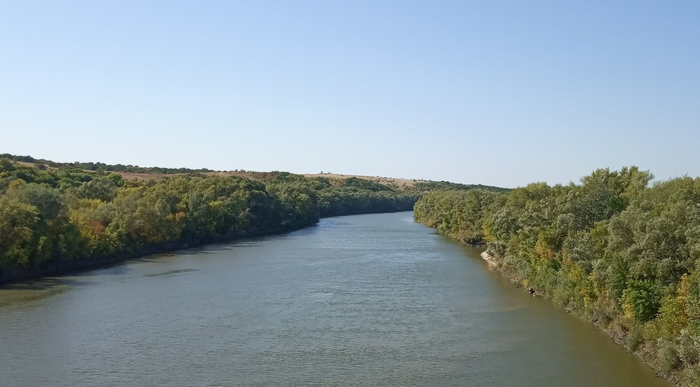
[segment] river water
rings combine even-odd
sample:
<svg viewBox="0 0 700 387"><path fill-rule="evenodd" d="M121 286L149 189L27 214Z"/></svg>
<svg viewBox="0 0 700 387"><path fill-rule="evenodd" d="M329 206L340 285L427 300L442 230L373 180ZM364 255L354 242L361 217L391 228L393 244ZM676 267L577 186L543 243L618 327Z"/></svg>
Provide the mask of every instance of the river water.
<svg viewBox="0 0 700 387"><path fill-rule="evenodd" d="M527 386L668 387L667 383L593 327L546 301L529 295L489 269L476 250L464 247L434 233L433 229L414 223L410 212L325 218L317 226L280 236L267 237L144 258L77 275L51 278L0 288L0 386L311 386Z"/></svg>

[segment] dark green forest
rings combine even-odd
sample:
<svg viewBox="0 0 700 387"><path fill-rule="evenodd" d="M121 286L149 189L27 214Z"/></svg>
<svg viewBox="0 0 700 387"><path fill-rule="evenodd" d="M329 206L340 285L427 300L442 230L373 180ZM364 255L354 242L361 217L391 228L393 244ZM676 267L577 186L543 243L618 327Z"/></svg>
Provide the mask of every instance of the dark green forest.
<svg viewBox="0 0 700 387"><path fill-rule="evenodd" d="M233 176L222 177L195 173L176 175L160 180L127 180L106 168L93 171L82 165L63 164L56 167L28 167L5 158L0 160L0 282L18 279L151 253L241 237L290 231L315 224L321 217L354 214L411 210L418 196L411 193L399 192L387 186L355 178L341 179L312 178L281 172L259 174L261 178L254 180Z"/></svg>
<svg viewBox="0 0 700 387"><path fill-rule="evenodd" d="M581 179L580 184L550 186L544 183L536 183L504 193L479 190L433 192L422 197L415 205L415 219L435 228L442 234L473 245L484 245L501 271L515 282L553 301L599 326L673 382L683 385L700 386L700 228L700 178L682 177L650 184L653 175L633 167L615 171L600 169Z"/></svg>

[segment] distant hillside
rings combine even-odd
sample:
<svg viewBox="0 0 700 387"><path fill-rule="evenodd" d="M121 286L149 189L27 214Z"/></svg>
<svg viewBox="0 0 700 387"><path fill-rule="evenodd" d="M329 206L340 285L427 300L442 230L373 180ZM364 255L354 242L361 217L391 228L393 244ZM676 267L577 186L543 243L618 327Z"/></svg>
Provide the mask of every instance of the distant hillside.
<svg viewBox="0 0 700 387"><path fill-rule="evenodd" d="M42 169L48 168L75 169L107 174L112 172L117 173L127 180L159 180L176 175L200 174L220 177L233 176L262 181L273 179L280 172L261 172L241 170L217 171L205 168L200 169L180 168L148 167L141 167L137 165L126 165L120 164L112 165L99 162L82 162L60 163L49 160L35 158L31 156L20 156L8 154L0 154L0 157L20 163L26 166L32 166ZM420 194L438 190L462 190L481 189L496 192L507 192L511 189L478 184L463 184L444 181L436 181L373 176L321 173L317 174L304 174L305 177L314 178L326 178L332 182L336 180L341 181L351 178L361 179L384 185L398 191Z"/></svg>
<svg viewBox="0 0 700 387"><path fill-rule="evenodd" d="M10 160L27 164L36 164L38 167L42 165L46 167L57 168L72 168L95 171L144 174L163 174L167 175L176 174L199 173L211 172L211 170L205 168L201 169L179 168L141 167L134 165L126 165L120 164L112 165L99 162L83 162L61 163L43 159L37 159L31 156L19 156L4 153L6 154L0 154L0 158L5 158Z"/></svg>

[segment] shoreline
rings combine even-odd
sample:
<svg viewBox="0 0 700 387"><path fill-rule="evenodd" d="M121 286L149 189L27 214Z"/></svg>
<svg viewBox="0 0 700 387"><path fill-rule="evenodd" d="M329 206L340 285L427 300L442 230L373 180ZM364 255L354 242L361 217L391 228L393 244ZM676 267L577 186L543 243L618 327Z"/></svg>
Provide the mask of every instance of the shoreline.
<svg viewBox="0 0 700 387"><path fill-rule="evenodd" d="M583 320L595 327L610 338L616 344L623 348L626 352L635 357L642 363L651 369L657 377L665 380L672 386L680 386L676 377L672 374L667 374L658 369L652 361L653 359L648 359L644 357L642 352L630 350L624 343L624 337L602 327L599 321L594 320L582 315L575 310L561 305L555 302L549 297L535 289L533 296L541 297L551 302L562 309L567 313ZM494 257L485 250L479 256L487 262L489 270L496 271L502 276L506 278L517 288L525 288L514 273L504 270ZM454 240L460 243L469 246L473 246L469 244L438 232L438 234Z"/></svg>
<svg viewBox="0 0 700 387"><path fill-rule="evenodd" d="M486 261L487 261L489 268L490 269L494 270L497 269L498 266L494 259L491 255L486 252L488 251L484 251L479 255Z"/></svg>
<svg viewBox="0 0 700 387"><path fill-rule="evenodd" d="M4 286L42 278L43 277L56 277L66 275L72 273L79 273L133 259L136 259L155 254L159 254L171 252L179 250L187 250L211 244L223 243L230 242L242 239L283 234L301 229L294 229L252 233L216 238L213 240L202 243L188 244L183 241L176 241L166 242L162 244L146 246L137 251L123 252L103 257L78 259L73 261L53 262L48 262L38 268L31 268L15 272L5 273L0 279L0 289ZM318 223L302 227L305 228L310 227Z"/></svg>
<svg viewBox="0 0 700 387"><path fill-rule="evenodd" d="M39 268L29 268L15 272L0 272L0 290L6 286L47 277L57 277L73 273L80 273L99 268L113 265L127 260L136 259L155 254L167 253L182 250L188 250L208 245L232 242L249 238L280 235L312 227L318 224L321 219L346 216L373 214L378 212L357 213L327 216L322 216L316 222L297 228L282 229L241 234L220 236L202 243L189 244L183 241L173 241L155 245L145 246L137 251L123 252L103 257L70 261L47 262ZM380 212L385 213L408 212L413 210L401 210Z"/></svg>
<svg viewBox="0 0 700 387"><path fill-rule="evenodd" d="M672 386L679 386L678 381L674 375L665 373L658 369L653 362L652 359L648 359L643 356L642 352L630 350L625 344L625 336L620 336L617 332L606 329L600 325L600 321L584 316L574 309L568 308L557 303L545 294L534 289L533 296L542 297L562 309L567 313L580 319L592 325L605 334L616 344L622 348L652 370L657 377L666 380ZM524 288L527 290L514 274L503 269L493 257L485 251L480 256L489 264L489 270L497 271L502 276L506 278L517 288Z"/></svg>

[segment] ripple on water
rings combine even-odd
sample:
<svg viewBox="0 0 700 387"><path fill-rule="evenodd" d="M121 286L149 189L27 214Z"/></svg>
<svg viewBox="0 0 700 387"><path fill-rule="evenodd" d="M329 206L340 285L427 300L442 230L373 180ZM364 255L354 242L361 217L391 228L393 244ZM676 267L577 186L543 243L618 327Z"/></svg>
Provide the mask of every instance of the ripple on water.
<svg viewBox="0 0 700 387"><path fill-rule="evenodd" d="M486 268L478 250L457 245L414 222L408 212L324 219L315 227L285 235L260 238L141 259L72 277L65 277L0 290L0 367L2 386L244 386L421 386L655 387L669 386L604 336L591 334L592 327L543 300L531 297Z"/></svg>

